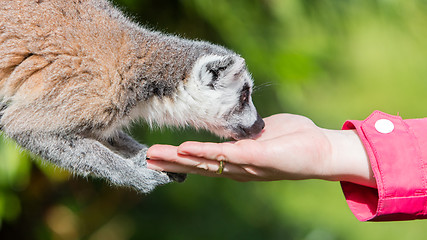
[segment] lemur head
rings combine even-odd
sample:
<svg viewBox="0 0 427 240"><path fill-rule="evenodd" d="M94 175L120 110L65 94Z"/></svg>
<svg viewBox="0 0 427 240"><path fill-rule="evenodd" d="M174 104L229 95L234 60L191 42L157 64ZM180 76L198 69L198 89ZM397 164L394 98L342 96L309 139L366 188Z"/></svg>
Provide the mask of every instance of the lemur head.
<svg viewBox="0 0 427 240"><path fill-rule="evenodd" d="M227 55L205 55L198 58L192 66L190 71L186 73L187 77L177 85L175 91L169 91L169 94L156 96L141 104L136 113L140 116L144 117L150 124L183 126L190 125L196 128L202 128L207 129L221 137L230 137L236 139L251 138L259 134L264 127L264 122L257 112L251 98L251 94L253 85L253 81L246 67L244 59L232 53Z"/></svg>
<svg viewBox="0 0 427 240"><path fill-rule="evenodd" d="M235 139L250 138L259 134L264 127L264 122L257 112L251 98L253 83L251 76L247 69L244 59L239 56L234 54L224 56L210 55L200 57L195 63L188 79L183 85L183 89L186 93L188 97L186 101L192 111L192 115L189 119L189 123L197 127L203 127L222 137L231 137Z"/></svg>

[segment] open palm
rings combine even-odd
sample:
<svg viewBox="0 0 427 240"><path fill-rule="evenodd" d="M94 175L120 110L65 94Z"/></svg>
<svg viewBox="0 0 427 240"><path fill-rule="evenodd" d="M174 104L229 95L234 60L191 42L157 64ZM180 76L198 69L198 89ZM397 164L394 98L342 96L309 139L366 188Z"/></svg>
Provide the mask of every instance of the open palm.
<svg viewBox="0 0 427 240"><path fill-rule="evenodd" d="M147 155L151 158L148 162L148 167L156 170L183 173L191 173L208 176L219 176L231 178L240 181L249 181L253 180L264 181L292 179L321 178L327 168L331 152L329 142L322 129L318 127L310 120L302 116L287 114L278 114L264 119L266 127L256 139L247 139L233 142L217 143L185 142L178 147L167 145L154 145L149 149ZM225 161L225 167L221 176L215 173L219 167L219 161Z"/></svg>

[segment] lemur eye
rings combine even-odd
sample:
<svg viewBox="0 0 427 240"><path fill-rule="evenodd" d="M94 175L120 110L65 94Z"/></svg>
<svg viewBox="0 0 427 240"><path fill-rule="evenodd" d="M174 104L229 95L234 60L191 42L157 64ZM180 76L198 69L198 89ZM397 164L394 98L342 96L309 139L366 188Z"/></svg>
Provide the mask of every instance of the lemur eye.
<svg viewBox="0 0 427 240"><path fill-rule="evenodd" d="M242 89L240 97L240 103L242 107L247 103L248 103L250 94L250 89L248 85L246 83Z"/></svg>
<svg viewBox="0 0 427 240"><path fill-rule="evenodd" d="M248 96L249 95L248 91L244 91L243 93L242 91L241 100L242 104L243 103L247 102Z"/></svg>

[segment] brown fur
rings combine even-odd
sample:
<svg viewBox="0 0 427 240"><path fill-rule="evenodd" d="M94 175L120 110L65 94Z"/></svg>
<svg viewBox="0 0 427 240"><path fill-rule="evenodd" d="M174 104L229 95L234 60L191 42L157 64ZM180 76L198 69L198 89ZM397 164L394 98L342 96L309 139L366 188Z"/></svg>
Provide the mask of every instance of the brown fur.
<svg viewBox="0 0 427 240"><path fill-rule="evenodd" d="M13 110L4 116L5 125L11 121L24 126L35 126L45 129L53 129L61 127L63 123L84 124L93 123L89 125L109 124L115 116L110 113L124 104L122 93L123 83L122 76L128 74L129 69L123 69L118 66L130 64L126 57L133 55L130 37L119 25L117 21L111 21L109 17L95 8L89 8L80 1L63 0L59 1L13 1L1 1L0 44L0 83L1 95L12 103ZM38 124L29 124L28 121L38 121Z"/></svg>
<svg viewBox="0 0 427 240"><path fill-rule="evenodd" d="M61 131L83 132L89 129L94 132L116 127L128 119L131 108L140 100L147 100L152 94L169 95L179 81L185 80L193 63L200 54L190 50L192 46L201 42L186 41L146 30L131 22L105 0L2 0L0 6L0 96L8 107L3 113L2 124L5 129L13 132L30 130ZM211 46L206 45L198 52L211 52Z"/></svg>

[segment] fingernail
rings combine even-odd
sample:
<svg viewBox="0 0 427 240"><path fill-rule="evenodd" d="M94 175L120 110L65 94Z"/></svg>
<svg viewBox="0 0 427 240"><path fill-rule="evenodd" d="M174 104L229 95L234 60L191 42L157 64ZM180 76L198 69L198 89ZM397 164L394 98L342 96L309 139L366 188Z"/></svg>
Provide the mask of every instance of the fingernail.
<svg viewBox="0 0 427 240"><path fill-rule="evenodd" d="M150 156L146 156L146 160L155 160L159 159L155 156L151 155Z"/></svg>
<svg viewBox="0 0 427 240"><path fill-rule="evenodd" d="M177 150L178 154L183 155L188 155L188 153L179 149L178 148L178 152Z"/></svg>
<svg viewBox="0 0 427 240"><path fill-rule="evenodd" d="M183 150L181 146L179 146L177 150L177 153L181 155L187 155L187 152Z"/></svg>
<svg viewBox="0 0 427 240"><path fill-rule="evenodd" d="M147 151L146 156L146 160L153 160L155 158L152 154L151 151Z"/></svg>

